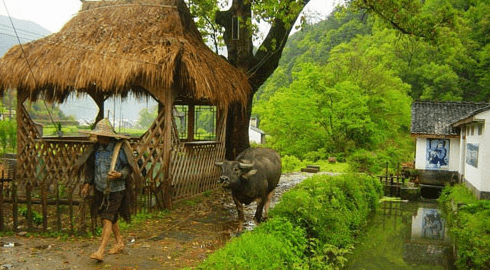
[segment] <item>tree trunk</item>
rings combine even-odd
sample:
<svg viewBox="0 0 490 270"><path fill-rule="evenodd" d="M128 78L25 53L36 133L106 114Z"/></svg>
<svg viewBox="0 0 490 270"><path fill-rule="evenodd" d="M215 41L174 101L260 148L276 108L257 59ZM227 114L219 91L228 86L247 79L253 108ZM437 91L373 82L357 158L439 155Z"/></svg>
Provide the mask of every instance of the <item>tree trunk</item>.
<svg viewBox="0 0 490 270"><path fill-rule="evenodd" d="M272 74L277 67L283 51L285 44L294 24L302 9L290 10L286 10L286 14L295 16L287 16L289 19L277 18L273 20L271 27L267 36L258 49L255 55L253 53L253 34L251 29L247 27L245 22L251 22L252 15L251 8L251 1L243 0L233 0L232 6L226 11L221 11L216 14L216 22L225 28L224 39L228 52L228 61L233 65L247 74L252 90L247 105L233 104L229 106L229 110L226 132L226 157L229 161L235 159L238 154L250 146L248 130L252 108L253 96L259 88ZM310 0L303 0L301 4L303 8ZM236 24L238 18L239 32L235 33L237 29ZM286 0L290 3L296 2L293 0ZM282 5L287 9L289 5Z"/></svg>

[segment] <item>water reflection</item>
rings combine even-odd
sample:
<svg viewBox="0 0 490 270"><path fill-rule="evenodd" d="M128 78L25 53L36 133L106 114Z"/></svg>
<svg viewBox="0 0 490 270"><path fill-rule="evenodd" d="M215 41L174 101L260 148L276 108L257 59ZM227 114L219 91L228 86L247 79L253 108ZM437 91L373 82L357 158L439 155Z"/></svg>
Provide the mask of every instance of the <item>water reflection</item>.
<svg viewBox="0 0 490 270"><path fill-rule="evenodd" d="M354 252L347 257L348 262L344 269L367 269L371 270L384 269L415 269L419 270L430 269L452 269L452 254L451 240L448 235L446 223L439 210L435 201L413 202L387 201L382 203L376 213L372 216L368 225L359 237L359 242L355 247Z"/></svg>

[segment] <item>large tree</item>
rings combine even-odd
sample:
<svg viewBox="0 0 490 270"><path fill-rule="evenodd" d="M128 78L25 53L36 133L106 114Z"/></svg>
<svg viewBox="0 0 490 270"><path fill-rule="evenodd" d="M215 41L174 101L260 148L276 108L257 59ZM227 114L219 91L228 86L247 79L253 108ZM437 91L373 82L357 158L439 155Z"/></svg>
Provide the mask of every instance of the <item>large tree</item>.
<svg viewBox="0 0 490 270"><path fill-rule="evenodd" d="M190 0L189 4L192 14L199 15L198 23L205 37L210 38L207 42L212 42L218 51L220 41L224 41L227 49L227 58L230 63L247 74L252 90L247 105L233 104L229 107L226 141L227 150L226 159L234 159L240 152L249 147L248 129L253 97L259 88L277 68L284 47L294 25L301 12L310 0L233 0L228 10L219 10L219 0ZM254 22L264 21L270 24L270 28L260 45L254 50L253 42L259 32ZM220 29L225 30L220 33Z"/></svg>

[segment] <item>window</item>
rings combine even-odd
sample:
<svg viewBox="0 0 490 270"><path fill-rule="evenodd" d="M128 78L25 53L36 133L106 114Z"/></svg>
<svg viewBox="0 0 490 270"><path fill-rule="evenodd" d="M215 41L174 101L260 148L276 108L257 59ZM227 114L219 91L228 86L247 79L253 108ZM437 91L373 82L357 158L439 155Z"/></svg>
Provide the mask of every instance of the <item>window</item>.
<svg viewBox="0 0 490 270"><path fill-rule="evenodd" d="M215 106L199 105L178 105L174 107L174 120L176 124L180 139L188 141L215 141L216 139L217 112Z"/></svg>
<svg viewBox="0 0 490 270"><path fill-rule="evenodd" d="M483 124L479 124L478 127L478 135L482 135L483 133Z"/></svg>
<svg viewBox="0 0 490 270"><path fill-rule="evenodd" d="M473 137L474 133L474 128L476 127L472 126L471 127L471 134Z"/></svg>

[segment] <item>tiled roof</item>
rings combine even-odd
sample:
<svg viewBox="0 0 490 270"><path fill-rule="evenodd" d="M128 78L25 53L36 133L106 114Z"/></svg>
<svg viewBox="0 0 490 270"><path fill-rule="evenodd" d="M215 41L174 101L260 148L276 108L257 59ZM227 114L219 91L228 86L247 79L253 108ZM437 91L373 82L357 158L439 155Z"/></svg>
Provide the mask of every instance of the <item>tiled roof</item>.
<svg viewBox="0 0 490 270"><path fill-rule="evenodd" d="M441 102L421 101L413 102L411 113L412 117L411 122L411 133L414 134L439 135L457 135L458 133L456 129L450 126L451 124L479 109L480 109L490 105L487 103L453 102Z"/></svg>

